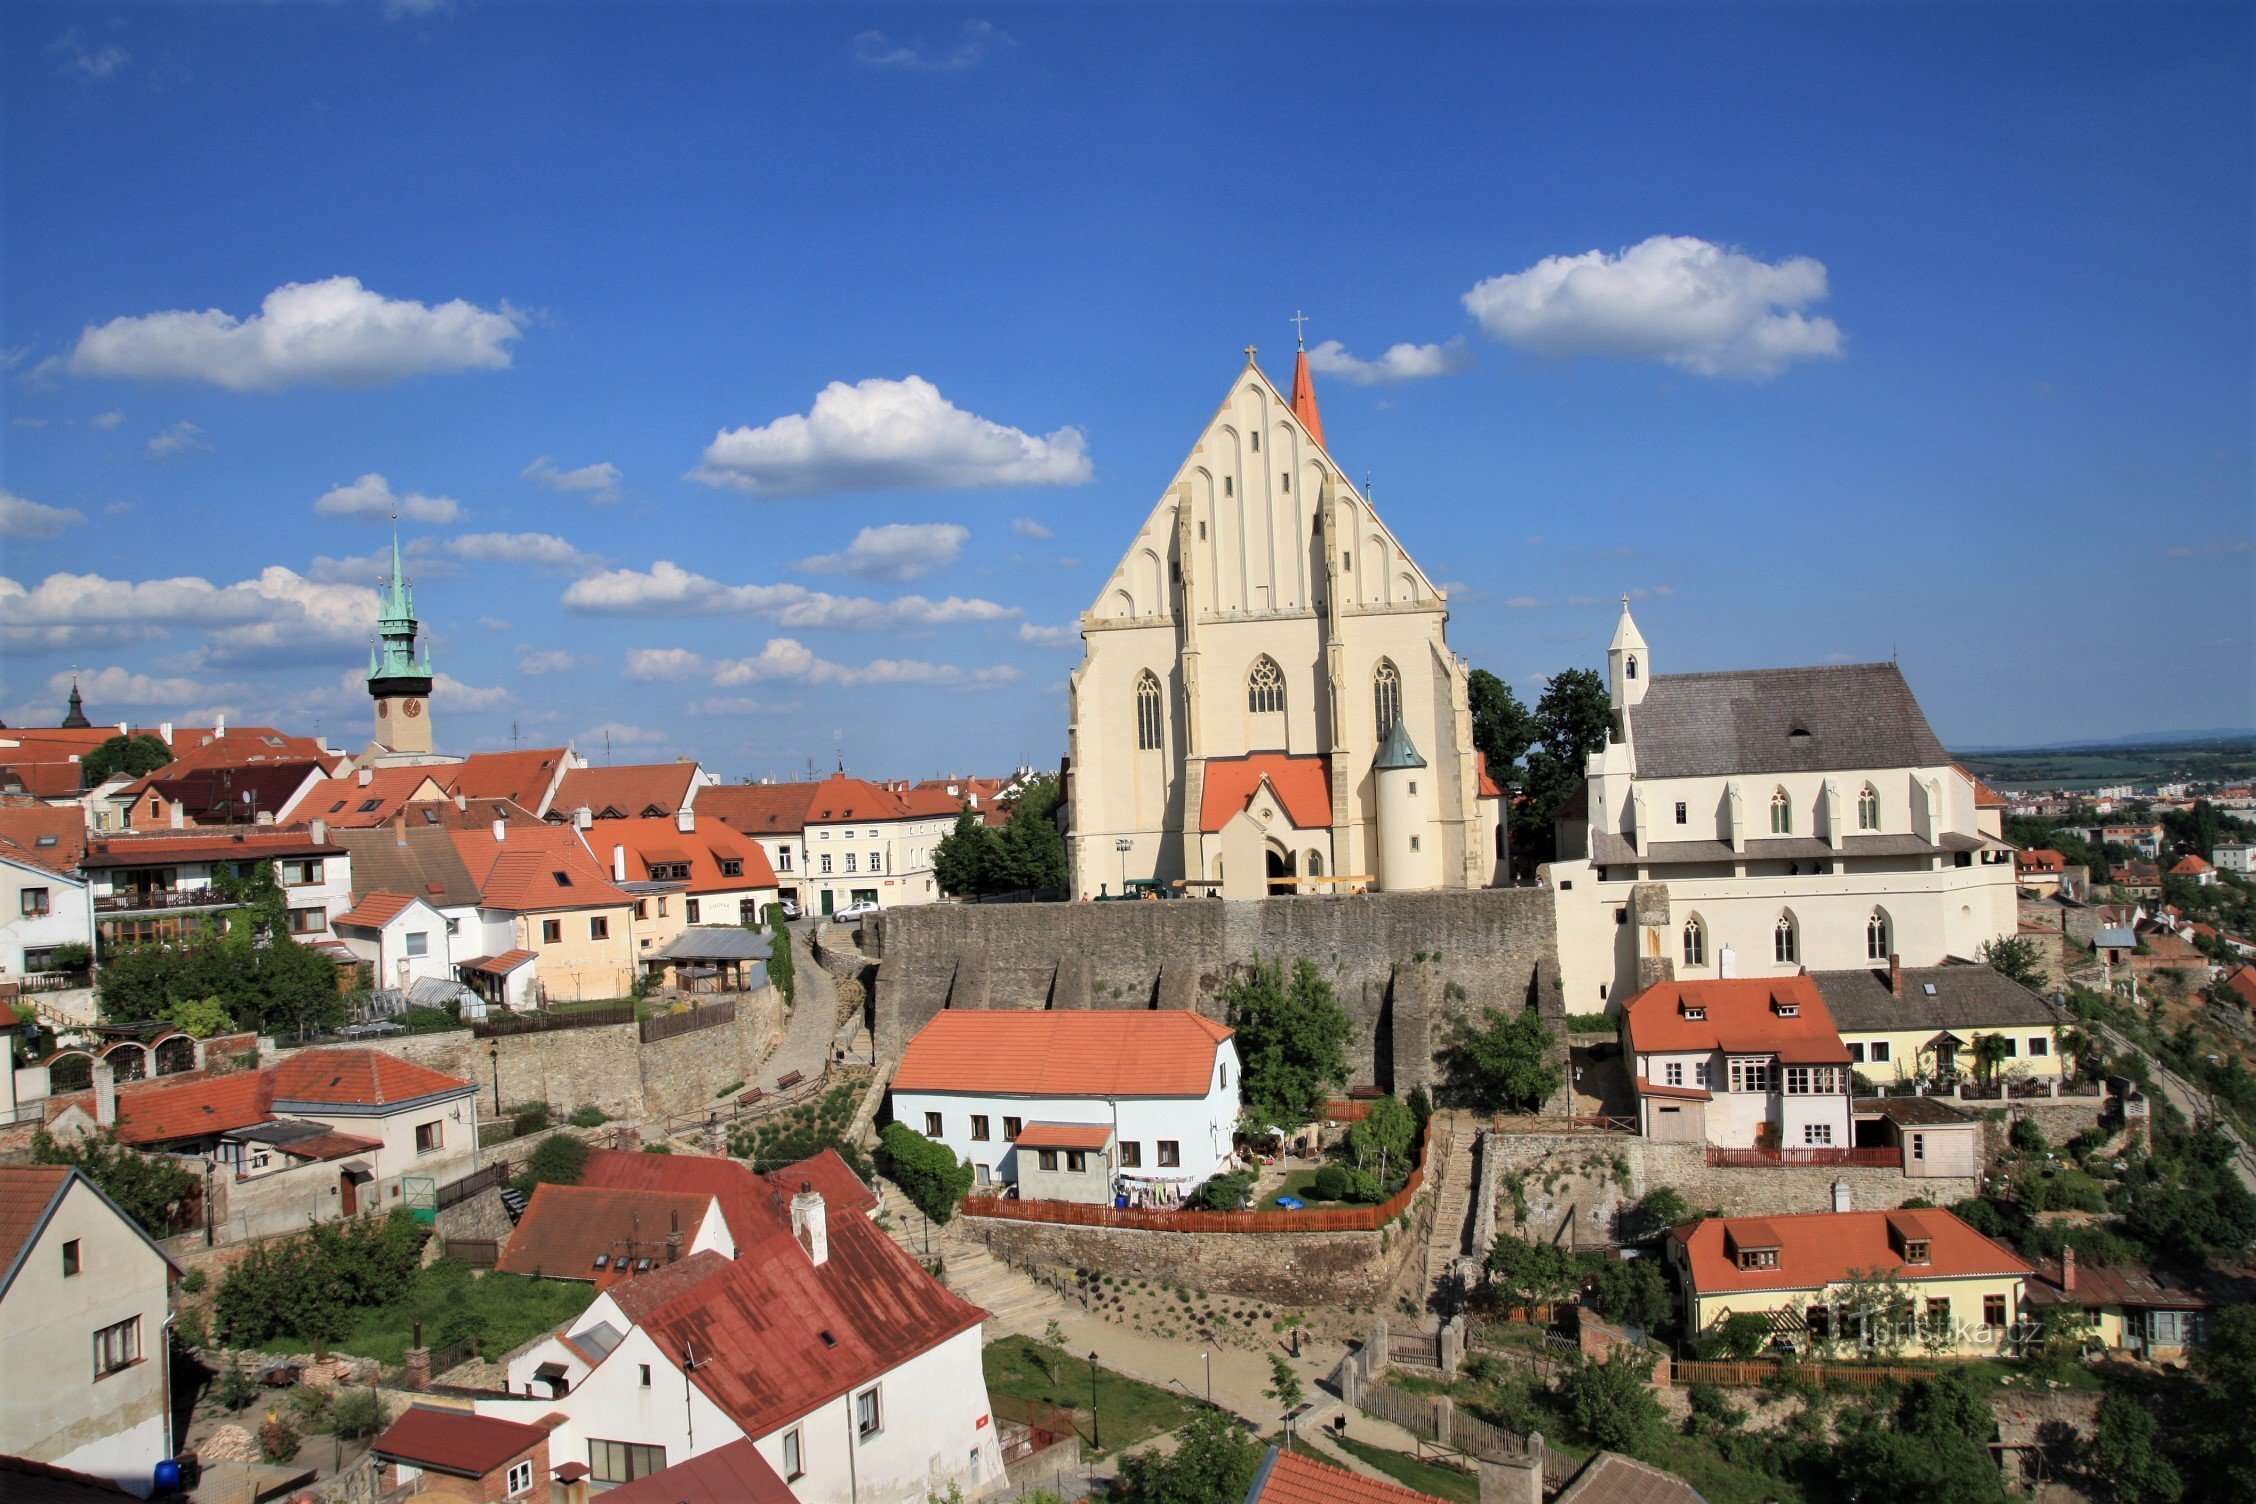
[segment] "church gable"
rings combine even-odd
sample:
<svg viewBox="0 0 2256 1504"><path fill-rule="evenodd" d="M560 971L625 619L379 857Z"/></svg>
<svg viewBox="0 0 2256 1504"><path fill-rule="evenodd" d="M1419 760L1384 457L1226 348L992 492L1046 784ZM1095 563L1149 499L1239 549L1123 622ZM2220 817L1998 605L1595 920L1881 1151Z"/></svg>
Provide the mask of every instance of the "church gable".
<svg viewBox="0 0 2256 1504"><path fill-rule="evenodd" d="M1365 607L1436 606L1440 594L1324 449L1292 404L1256 365L1248 363L1101 592L1091 614L1101 620L1172 620L1179 581L1188 576L1198 611L1225 616L1312 612L1329 586L1316 523L1321 510L1330 503L1342 605ZM1313 397L1304 393L1303 406L1313 416Z"/></svg>

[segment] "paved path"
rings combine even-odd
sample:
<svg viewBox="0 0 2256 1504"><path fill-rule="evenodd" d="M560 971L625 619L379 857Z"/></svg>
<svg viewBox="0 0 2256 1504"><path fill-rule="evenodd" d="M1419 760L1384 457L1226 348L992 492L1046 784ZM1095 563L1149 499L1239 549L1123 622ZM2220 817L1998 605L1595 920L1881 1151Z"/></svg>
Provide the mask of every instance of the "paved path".
<svg viewBox="0 0 2256 1504"><path fill-rule="evenodd" d="M2131 1043L2104 1026L2098 1026L2098 1032L2119 1051L2139 1054L2144 1058L2167 1097L2190 1122L2205 1117L2216 1123L2234 1147L2234 1169L2250 1191L2256 1194L2256 1154L2230 1118L2215 1109L2208 1095L2170 1069L2159 1059Z"/></svg>
<svg viewBox="0 0 2256 1504"><path fill-rule="evenodd" d="M787 1018L782 1041L760 1068L760 1079L749 1084L772 1090L777 1080L796 1070L811 1080L820 1074L828 1063L834 1034L837 1029L837 998L832 978L816 963L803 936L795 932L791 936L794 971L795 1000Z"/></svg>

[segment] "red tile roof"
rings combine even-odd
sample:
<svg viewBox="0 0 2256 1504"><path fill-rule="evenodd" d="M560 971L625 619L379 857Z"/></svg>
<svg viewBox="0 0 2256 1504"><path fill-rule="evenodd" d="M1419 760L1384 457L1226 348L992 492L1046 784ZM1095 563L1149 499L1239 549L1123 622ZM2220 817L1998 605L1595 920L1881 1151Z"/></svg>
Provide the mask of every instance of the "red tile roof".
<svg viewBox="0 0 2256 1504"><path fill-rule="evenodd" d="M821 1193L830 1208L865 1214L876 1209L877 1197L835 1150L826 1149L812 1158L792 1165L770 1177L787 1191L795 1191L804 1183Z"/></svg>
<svg viewBox="0 0 2256 1504"><path fill-rule="evenodd" d="M301 802L302 792L321 780L326 769L313 759L278 762L261 761L186 768L176 762L120 792L128 822L137 828L166 830L175 810L190 824L222 825L251 824L257 815L278 815Z"/></svg>
<svg viewBox="0 0 2256 1504"><path fill-rule="evenodd" d="M1629 1054L1720 1051L1732 1054L1775 1054L1787 1064L1838 1064L1850 1060L1816 983L1807 974L1781 978L1727 979L1656 983L1625 1005L1624 1048ZM1705 1009L1705 1018L1689 1018L1686 1009ZM1783 1006L1798 1009L1796 1016L1781 1016Z"/></svg>
<svg viewBox="0 0 2256 1504"><path fill-rule="evenodd" d="M418 900L412 897L388 892L372 892L363 895L351 910L334 918L331 927L342 926L371 929L380 929L395 919Z"/></svg>
<svg viewBox="0 0 2256 1504"><path fill-rule="evenodd" d="M370 828L387 822L417 796L434 801L446 793L445 775L450 771L445 766L410 766L367 770L365 784L358 773L324 780L312 786L291 811L293 818L304 820L319 818L338 828Z"/></svg>
<svg viewBox="0 0 2256 1504"><path fill-rule="evenodd" d="M0 761L0 792L19 792L40 799L72 799L83 791L82 767L78 762Z"/></svg>
<svg viewBox="0 0 2256 1504"><path fill-rule="evenodd" d="M1087 1124L1036 1122L1025 1126L1014 1142L1017 1147L1039 1149L1103 1150L1112 1138L1112 1130L1109 1124Z"/></svg>
<svg viewBox="0 0 2256 1504"><path fill-rule="evenodd" d="M664 1307L698 1282L729 1267L730 1259L717 1250L706 1249L622 1283L615 1283L605 1291L629 1322L639 1323L650 1314Z"/></svg>
<svg viewBox="0 0 2256 1504"><path fill-rule="evenodd" d="M473 958L462 963L462 968L493 976L504 976L522 966L537 959L534 952L521 949L512 949L496 956Z"/></svg>
<svg viewBox="0 0 2256 1504"><path fill-rule="evenodd" d="M379 1151L383 1147L382 1140L335 1132L331 1132L276 1145L281 1152L295 1158L316 1162L340 1159L354 1155Z"/></svg>
<svg viewBox="0 0 2256 1504"><path fill-rule="evenodd" d="M1489 769L1485 752L1477 752L1478 780L1478 798L1501 798L1502 790L1494 780Z"/></svg>
<svg viewBox="0 0 2256 1504"><path fill-rule="evenodd" d="M462 1090L474 1084L375 1049L304 1049L291 1052L262 1072L272 1078L272 1098L278 1101L337 1106L384 1106Z"/></svg>
<svg viewBox="0 0 2256 1504"><path fill-rule="evenodd" d="M119 1085L117 1132L122 1143L149 1144L212 1136L269 1121L273 1117L271 1081L266 1071L243 1071L224 1074L161 1079L136 1086ZM93 1109L91 1094L76 1094L89 1112Z"/></svg>
<svg viewBox="0 0 2256 1504"><path fill-rule="evenodd" d="M674 1263L696 1236L715 1199L710 1194L574 1185L538 1185L496 1265L505 1272L608 1284L614 1276L608 1266L611 1257L650 1258L656 1267L668 1264L669 1233L681 1234ZM593 1262L598 1255L605 1255L607 1268L598 1271Z"/></svg>
<svg viewBox="0 0 2256 1504"><path fill-rule="evenodd" d="M897 795L876 784L841 774L835 774L819 782L812 791L805 819L808 824L842 823L895 820L904 817Z"/></svg>
<svg viewBox="0 0 2256 1504"><path fill-rule="evenodd" d="M457 1476L478 1478L500 1470L545 1441L550 1433L542 1427L475 1414L471 1411L411 1406L371 1446L382 1457Z"/></svg>
<svg viewBox="0 0 2256 1504"><path fill-rule="evenodd" d="M0 1290L4 1287L61 1194L73 1171L67 1166L8 1166L0 1168Z"/></svg>
<svg viewBox="0 0 2256 1504"><path fill-rule="evenodd" d="M752 1440L742 1438L608 1491L602 1496L606 1504L799 1504L796 1497L758 1451Z"/></svg>
<svg viewBox="0 0 2256 1504"><path fill-rule="evenodd" d="M1218 832L1233 816L1247 807L1266 779L1295 827L1302 829L1330 828L1332 820L1331 796L1328 759L1314 755L1293 756L1281 753L1259 753L1239 758L1207 760L1201 810L1201 829L1208 833Z"/></svg>
<svg viewBox="0 0 2256 1504"><path fill-rule="evenodd" d="M31 805L0 808L0 853L60 873L78 867L86 845L86 818L81 808Z"/></svg>
<svg viewBox="0 0 2256 1504"><path fill-rule="evenodd" d="M777 879L764 850L750 837L713 818L696 820L692 831L680 831L676 817L608 819L582 834L599 862L609 870L613 844L626 847L628 881L647 880L652 863L687 862L689 870L687 893L697 894L777 887ZM724 860L741 863L739 875L729 877L721 870Z"/></svg>
<svg viewBox="0 0 2256 1504"><path fill-rule="evenodd" d="M137 833L97 836L90 840L80 865L91 868L167 865L221 861L260 861L292 856L342 856L345 849L330 842L315 842L307 828L294 826Z"/></svg>
<svg viewBox="0 0 2256 1504"><path fill-rule="evenodd" d="M450 768L444 782L449 792L461 794L472 800L507 799L538 815L545 814L551 789L556 785L569 752L567 747L474 754Z"/></svg>
<svg viewBox="0 0 2256 1504"><path fill-rule="evenodd" d="M764 783L713 786L699 792L696 806L700 815L712 817L748 835L773 838L802 831L817 784L811 783Z"/></svg>
<svg viewBox="0 0 2256 1504"><path fill-rule="evenodd" d="M1383 1479L1364 1477L1296 1452L1272 1448L1262 1465L1244 1504L1437 1504L1435 1497Z"/></svg>
<svg viewBox="0 0 2256 1504"><path fill-rule="evenodd" d="M698 765L692 761L665 764L588 767L567 771L561 780L548 813L551 818L568 818L580 808L588 808L596 818L613 819L675 814L688 801Z"/></svg>
<svg viewBox="0 0 2256 1504"><path fill-rule="evenodd" d="M2198 855L2188 854L2168 870L2171 875L2196 876L2214 871L2210 863Z"/></svg>
<svg viewBox="0 0 2256 1504"><path fill-rule="evenodd" d="M1809 1213L1758 1219L1711 1218L1672 1230L1670 1236L1686 1246L1695 1289L1702 1297L1745 1291L1822 1289L1863 1272L1895 1273L1906 1279L1962 1278L1986 1275L2028 1276L2034 1267L1946 1211L1925 1209L1912 1219L1930 1239L1930 1263L1905 1265L1890 1232L1890 1218L1903 1219L1907 1213L1882 1211ZM1740 1269L1726 1250L1726 1235L1735 1235L1740 1247L1779 1247L1779 1263L1776 1269Z"/></svg>
<svg viewBox="0 0 2256 1504"><path fill-rule="evenodd" d="M2247 1007L2256 1008L2256 967L2243 965L2223 979L2223 986L2235 994Z"/></svg>
<svg viewBox="0 0 2256 1504"><path fill-rule="evenodd" d="M2037 848L2017 853L2015 861L2021 871L2058 874L2066 867L2066 859L2062 853L2046 848Z"/></svg>
<svg viewBox="0 0 2256 1504"><path fill-rule="evenodd" d="M1322 423L1306 353L1303 349L1297 352L1290 405L1295 414L1320 449L1326 447Z"/></svg>
<svg viewBox="0 0 2256 1504"><path fill-rule="evenodd" d="M455 846L467 870L479 886L481 906L520 912L627 906L633 899L616 887L582 842L577 831L567 825L508 826L505 840L496 841L488 828L453 831Z"/></svg>
<svg viewBox="0 0 2256 1504"><path fill-rule="evenodd" d="M1058 1011L949 1009L938 1014L911 1039L891 1084L895 1091L941 1091L1041 1097L1203 1097L1213 1084L1217 1047L1233 1035L1231 1028L1187 1010L1116 1010Z"/></svg>

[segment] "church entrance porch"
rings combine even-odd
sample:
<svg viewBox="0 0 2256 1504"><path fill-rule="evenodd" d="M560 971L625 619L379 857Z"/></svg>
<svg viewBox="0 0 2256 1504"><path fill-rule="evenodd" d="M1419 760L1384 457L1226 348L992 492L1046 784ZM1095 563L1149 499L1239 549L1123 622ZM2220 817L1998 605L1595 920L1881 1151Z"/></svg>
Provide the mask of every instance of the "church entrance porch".
<svg viewBox="0 0 2256 1504"><path fill-rule="evenodd" d="M1292 863L1289 855L1277 848L1272 847L1265 853L1266 873L1268 881L1268 891L1271 896L1290 895L1297 891Z"/></svg>

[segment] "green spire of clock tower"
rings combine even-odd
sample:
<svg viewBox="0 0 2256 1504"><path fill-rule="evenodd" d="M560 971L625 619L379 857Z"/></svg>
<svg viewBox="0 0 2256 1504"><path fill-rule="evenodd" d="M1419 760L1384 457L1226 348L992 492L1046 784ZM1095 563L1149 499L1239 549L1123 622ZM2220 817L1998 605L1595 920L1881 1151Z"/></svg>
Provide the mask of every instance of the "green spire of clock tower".
<svg viewBox="0 0 2256 1504"><path fill-rule="evenodd" d="M434 678L426 647L418 644L419 628L399 546L395 519L390 578L380 597L376 639L372 645L368 685L374 703L377 745L393 752L422 754L432 751L432 734L427 709Z"/></svg>

